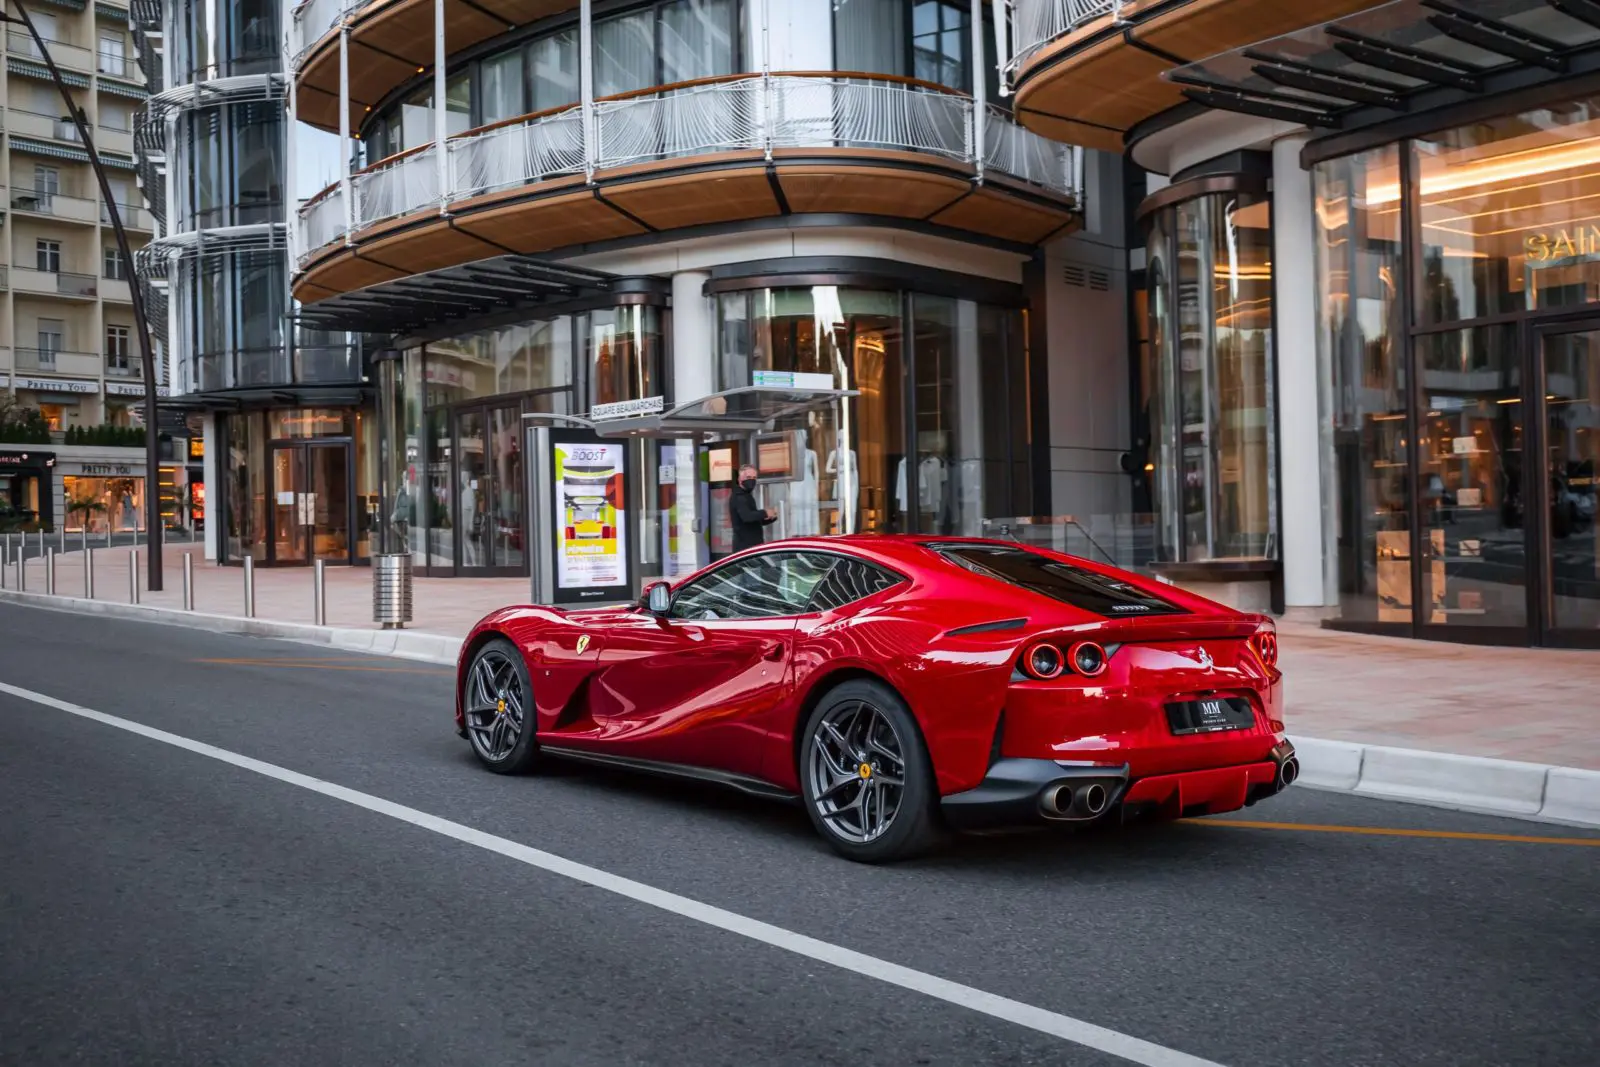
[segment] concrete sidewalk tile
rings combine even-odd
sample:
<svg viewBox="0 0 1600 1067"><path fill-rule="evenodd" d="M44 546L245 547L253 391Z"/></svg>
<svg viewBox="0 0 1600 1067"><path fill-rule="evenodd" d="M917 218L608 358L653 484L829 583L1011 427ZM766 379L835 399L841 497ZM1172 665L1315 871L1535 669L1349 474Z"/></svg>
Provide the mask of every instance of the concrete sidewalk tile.
<svg viewBox="0 0 1600 1067"><path fill-rule="evenodd" d="M1365 750L1361 778L1354 791L1361 794L1392 799L1412 799L1461 809L1530 815L1537 815L1543 806L1547 766L1432 751L1370 746Z"/></svg>
<svg viewBox="0 0 1600 1067"><path fill-rule="evenodd" d="M1290 740L1294 745L1301 767L1300 782L1314 788L1347 791L1355 789L1360 779L1363 756L1363 746L1356 743L1315 738L1305 738L1291 735Z"/></svg>
<svg viewBox="0 0 1600 1067"><path fill-rule="evenodd" d="M1544 804L1539 813L1542 817L1585 826L1600 826L1600 772L1563 767L1552 767L1548 772Z"/></svg>

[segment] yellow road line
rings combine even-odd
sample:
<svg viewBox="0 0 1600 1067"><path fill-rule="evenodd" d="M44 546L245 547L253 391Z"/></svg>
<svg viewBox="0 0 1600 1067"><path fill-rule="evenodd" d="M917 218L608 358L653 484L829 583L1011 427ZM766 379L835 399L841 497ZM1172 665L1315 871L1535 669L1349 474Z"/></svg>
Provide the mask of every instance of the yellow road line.
<svg viewBox="0 0 1600 1067"><path fill-rule="evenodd" d="M1333 833L1372 836L1382 836L1499 842L1508 843L1600 847L1600 838L1545 837L1489 833L1313 824L1306 824L1237 820L1185 820L1193 825L1224 828Z"/></svg>

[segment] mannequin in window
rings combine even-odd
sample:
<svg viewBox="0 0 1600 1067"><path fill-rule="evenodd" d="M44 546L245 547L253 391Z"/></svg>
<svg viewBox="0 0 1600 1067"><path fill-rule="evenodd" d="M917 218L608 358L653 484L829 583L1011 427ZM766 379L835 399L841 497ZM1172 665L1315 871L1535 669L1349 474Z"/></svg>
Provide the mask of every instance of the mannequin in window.
<svg viewBox="0 0 1600 1067"><path fill-rule="evenodd" d="M860 484L855 450L846 448L842 444L830 453L826 465L826 472L835 477L835 493L841 507L841 533L856 532L859 528L859 514Z"/></svg>
<svg viewBox="0 0 1600 1067"><path fill-rule="evenodd" d="M818 490L819 462L817 453L808 447L803 453L802 478L791 488L790 497L792 512L790 533L797 536L814 535L821 531L818 513Z"/></svg>

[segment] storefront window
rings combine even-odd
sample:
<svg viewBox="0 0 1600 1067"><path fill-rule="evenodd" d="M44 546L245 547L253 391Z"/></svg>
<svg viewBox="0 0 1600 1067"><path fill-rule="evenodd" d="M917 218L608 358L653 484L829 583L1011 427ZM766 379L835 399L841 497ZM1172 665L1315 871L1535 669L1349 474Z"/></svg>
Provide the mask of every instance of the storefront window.
<svg viewBox="0 0 1600 1067"><path fill-rule="evenodd" d="M1396 623L1445 631L1478 631L1490 640L1591 644L1600 634L1600 543L1595 532L1594 470L1600 451L1589 439L1600 422L1600 385L1587 354L1600 328L1570 312L1600 300L1600 232L1590 222L1600 191L1592 165L1600 133L1600 99L1582 99L1446 130L1361 155L1330 160L1316 167L1324 476L1333 504L1325 518L1325 539L1337 549L1329 584L1347 624Z"/></svg>
<svg viewBox="0 0 1600 1067"><path fill-rule="evenodd" d="M1163 559L1188 562L1222 559L1274 559L1277 555L1274 371L1272 363L1271 232L1270 200L1246 191L1207 194L1158 210L1152 217L1148 248L1152 350L1155 373L1152 408L1155 504Z"/></svg>
<svg viewBox="0 0 1600 1067"><path fill-rule="evenodd" d="M830 375L835 388L858 390L859 396L778 420L774 434L797 434L793 475L763 480L764 502L779 510L781 529L772 536L905 531L977 535L985 517L1030 513L1031 463L1027 445L1026 368L1021 312L950 297L826 286L727 293L718 298L718 389L749 385L756 370ZM914 423L906 424L908 389Z"/></svg>
<svg viewBox="0 0 1600 1067"><path fill-rule="evenodd" d="M1398 283L1401 258L1399 205L1382 191L1398 181L1398 152L1392 147L1318 166L1315 175L1320 313L1318 356L1324 484L1337 490L1324 498L1324 532L1329 570L1325 580L1347 619L1372 622L1411 621L1410 472L1406 435L1407 381Z"/></svg>
<svg viewBox="0 0 1600 1067"><path fill-rule="evenodd" d="M68 530L74 532L86 529L92 534L131 532L143 529L144 481L143 477L106 477L62 476Z"/></svg>
<svg viewBox="0 0 1600 1067"><path fill-rule="evenodd" d="M264 559L266 531L266 484L267 480L265 434L260 413L225 416L223 428L226 450L221 472L223 483L218 494L224 506L225 555L230 560L240 560L246 555Z"/></svg>

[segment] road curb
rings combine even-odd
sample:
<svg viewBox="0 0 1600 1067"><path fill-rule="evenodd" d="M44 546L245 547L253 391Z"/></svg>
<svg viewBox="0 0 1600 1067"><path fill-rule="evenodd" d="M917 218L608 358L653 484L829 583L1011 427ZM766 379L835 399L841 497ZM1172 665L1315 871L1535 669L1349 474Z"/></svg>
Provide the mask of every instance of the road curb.
<svg viewBox="0 0 1600 1067"><path fill-rule="evenodd" d="M1290 735L1303 769L1299 784L1310 788L1463 811L1600 829L1600 771L1439 752L1295 736Z"/></svg>
<svg viewBox="0 0 1600 1067"><path fill-rule="evenodd" d="M1298 784L1307 788L1520 819L1600 829L1600 771L1290 735L1303 768ZM300 641L345 650L455 666L462 642L460 638L408 630L381 630L332 627L182 611L177 609L0 589L0 602L15 602L48 609L138 620L212 631Z"/></svg>
<svg viewBox="0 0 1600 1067"><path fill-rule="evenodd" d="M315 644L341 649L454 666L462 643L461 638L407 630L376 630L334 627L204 613L148 605L48 595L7 589L0 591L0 600L53 610L135 620L224 633L269 637Z"/></svg>

